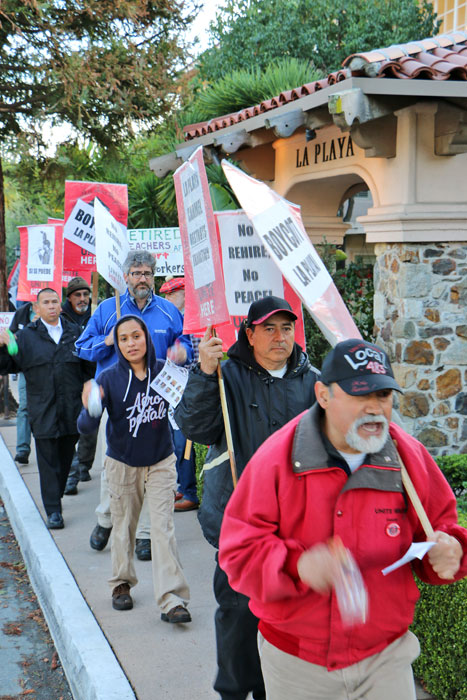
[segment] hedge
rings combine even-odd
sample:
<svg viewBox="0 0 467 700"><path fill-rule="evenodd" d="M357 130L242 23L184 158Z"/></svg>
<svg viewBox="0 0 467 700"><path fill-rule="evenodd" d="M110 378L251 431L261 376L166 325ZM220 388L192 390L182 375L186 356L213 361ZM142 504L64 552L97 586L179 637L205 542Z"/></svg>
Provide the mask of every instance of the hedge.
<svg viewBox="0 0 467 700"><path fill-rule="evenodd" d="M421 680L427 691L440 700L467 700L467 578L453 584L438 586L433 586L417 581L422 596L417 604L414 622L411 628L420 641L422 651L414 666L415 675ZM467 514L459 513L459 522L467 528Z"/></svg>

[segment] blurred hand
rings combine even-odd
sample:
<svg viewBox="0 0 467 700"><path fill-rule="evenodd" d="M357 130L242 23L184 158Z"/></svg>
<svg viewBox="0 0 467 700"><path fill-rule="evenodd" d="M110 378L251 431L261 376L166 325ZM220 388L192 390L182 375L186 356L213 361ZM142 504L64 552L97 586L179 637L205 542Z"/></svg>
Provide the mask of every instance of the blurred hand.
<svg viewBox="0 0 467 700"><path fill-rule="evenodd" d="M114 327L113 327L108 335L105 339L105 345L109 346L113 346L114 344Z"/></svg>
<svg viewBox="0 0 467 700"><path fill-rule="evenodd" d="M318 544L303 553L298 561L297 568L300 579L318 593L324 594L331 590L338 571L339 564L336 558L326 544Z"/></svg>
<svg viewBox="0 0 467 700"><path fill-rule="evenodd" d="M177 340L174 345L169 348L167 352L167 358L173 362L177 364L182 365L186 362L187 356L187 352L185 347Z"/></svg>
<svg viewBox="0 0 467 700"><path fill-rule="evenodd" d="M441 579L452 579L458 571L463 554L462 546L457 539L441 531L436 531L431 541L435 541L437 544L431 548L427 555L430 563L433 569Z"/></svg>
<svg viewBox="0 0 467 700"><path fill-rule="evenodd" d="M0 347L7 345L10 341L10 337L7 330L5 328L1 328L3 329L0 329Z"/></svg>
<svg viewBox="0 0 467 700"><path fill-rule="evenodd" d="M90 392L93 384L93 380L88 380L90 381L85 382L83 386L82 393L82 401L83 405L87 410L88 406L88 401ZM99 385L101 397L102 399L104 396L104 392L103 387Z"/></svg>
<svg viewBox="0 0 467 700"><path fill-rule="evenodd" d="M212 336L212 326L208 326L205 334L199 344L199 350L200 366L202 371L207 374L212 374L217 370L218 362L223 359L222 340L218 337Z"/></svg>

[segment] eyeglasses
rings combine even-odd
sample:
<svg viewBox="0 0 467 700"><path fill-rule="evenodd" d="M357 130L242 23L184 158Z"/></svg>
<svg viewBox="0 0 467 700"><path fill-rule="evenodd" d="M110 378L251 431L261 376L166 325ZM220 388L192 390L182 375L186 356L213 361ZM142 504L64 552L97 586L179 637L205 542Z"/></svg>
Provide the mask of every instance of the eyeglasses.
<svg viewBox="0 0 467 700"><path fill-rule="evenodd" d="M133 271L129 273L132 277L136 279L140 279L143 277L147 280L148 280L154 277L153 272L149 271L144 272L140 271Z"/></svg>

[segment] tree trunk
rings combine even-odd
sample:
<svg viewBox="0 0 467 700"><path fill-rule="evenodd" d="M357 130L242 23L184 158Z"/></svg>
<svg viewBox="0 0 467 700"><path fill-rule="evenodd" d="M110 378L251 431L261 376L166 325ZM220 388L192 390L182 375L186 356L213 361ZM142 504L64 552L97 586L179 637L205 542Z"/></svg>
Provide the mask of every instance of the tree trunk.
<svg viewBox="0 0 467 700"><path fill-rule="evenodd" d="M7 276L6 251L6 240L5 217L4 183L4 181L1 156L0 159L0 311L8 311L9 306L8 301Z"/></svg>

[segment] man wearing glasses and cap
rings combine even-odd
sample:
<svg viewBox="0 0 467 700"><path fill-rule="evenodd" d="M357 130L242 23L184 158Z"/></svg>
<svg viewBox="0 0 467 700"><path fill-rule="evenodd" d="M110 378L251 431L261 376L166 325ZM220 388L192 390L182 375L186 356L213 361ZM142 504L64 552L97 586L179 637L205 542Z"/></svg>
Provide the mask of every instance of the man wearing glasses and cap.
<svg viewBox="0 0 467 700"><path fill-rule="evenodd" d="M233 588L250 597L250 608L259 619L259 647L268 700L416 700L411 663L419 654L418 640L409 630L419 593L413 574L430 584L447 584L467 575L467 530L457 525L456 498L438 467L423 445L391 421L394 390L399 391L387 354L380 348L360 339L340 341L324 360L320 378L315 387L316 402L309 411L293 419L253 455L226 509L220 541L219 560ZM403 557L413 542L424 542L427 538L419 518L422 508L414 502L399 460L400 454L434 531L427 539L435 543L422 559L382 572Z"/></svg>
<svg viewBox="0 0 467 700"><path fill-rule="evenodd" d="M228 359L221 364L229 413L237 470L240 477L246 464L260 445L272 434L314 402L314 386L318 373L309 363L307 356L295 342L295 322L297 318L286 300L271 295L255 301L250 307L247 318L240 329L237 342L227 351ZM182 399L175 411L175 419L186 437L196 442L210 446L204 467L204 489L199 518L205 538L217 549L224 510L233 490L216 370L219 362L223 357L222 340L212 336L209 327L199 346L200 364L192 368ZM251 691L255 700L264 700L265 694L257 647L257 619L249 610L247 597L236 593L229 585L225 572L217 564L214 576L214 592L219 606L215 616L218 669L214 687L223 700L244 700Z"/></svg>

